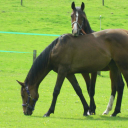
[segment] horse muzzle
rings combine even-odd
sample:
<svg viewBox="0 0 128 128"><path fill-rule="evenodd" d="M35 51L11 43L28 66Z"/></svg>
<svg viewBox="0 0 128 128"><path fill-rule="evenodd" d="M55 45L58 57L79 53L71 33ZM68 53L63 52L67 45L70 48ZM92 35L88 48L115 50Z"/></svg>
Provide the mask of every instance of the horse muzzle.
<svg viewBox="0 0 128 128"><path fill-rule="evenodd" d="M72 31L72 35L75 36L79 36L79 31L77 29L77 31L73 29Z"/></svg>
<svg viewBox="0 0 128 128"><path fill-rule="evenodd" d="M32 115L33 109L34 111L33 106L32 108L29 104L26 109L27 110L23 112L25 116L26 115Z"/></svg>
<svg viewBox="0 0 128 128"><path fill-rule="evenodd" d="M32 111L27 111L22 113L24 113L24 115L30 115L28 116L32 115Z"/></svg>

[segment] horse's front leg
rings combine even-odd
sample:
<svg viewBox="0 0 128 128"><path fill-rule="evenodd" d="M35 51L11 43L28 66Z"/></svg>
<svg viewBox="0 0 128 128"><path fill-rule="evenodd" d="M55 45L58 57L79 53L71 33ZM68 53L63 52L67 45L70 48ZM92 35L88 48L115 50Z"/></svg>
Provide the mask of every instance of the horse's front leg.
<svg viewBox="0 0 128 128"><path fill-rule="evenodd" d="M88 93L89 95L89 92L91 81L89 74L90 73L82 73L82 75L86 83Z"/></svg>
<svg viewBox="0 0 128 128"><path fill-rule="evenodd" d="M87 113L89 109L89 107L82 93L82 91L76 79L75 75L71 74L72 75L68 75L67 78L69 80L73 87L75 91L79 97L83 105L84 110L84 114L82 115L87 116L88 114Z"/></svg>
<svg viewBox="0 0 128 128"><path fill-rule="evenodd" d="M95 114L95 111L96 107L94 99L95 91L95 85L97 76L97 72L93 72L95 73L91 73L91 84L89 93L90 97L90 110L89 111L91 115Z"/></svg>
<svg viewBox="0 0 128 128"><path fill-rule="evenodd" d="M50 116L51 113L54 113L56 103L58 95L59 95L62 85L63 82L66 76L66 72L62 69L61 68L58 72L58 75L55 87L54 89L52 102L50 107L47 113L43 115L45 116L43 117L47 117Z"/></svg>

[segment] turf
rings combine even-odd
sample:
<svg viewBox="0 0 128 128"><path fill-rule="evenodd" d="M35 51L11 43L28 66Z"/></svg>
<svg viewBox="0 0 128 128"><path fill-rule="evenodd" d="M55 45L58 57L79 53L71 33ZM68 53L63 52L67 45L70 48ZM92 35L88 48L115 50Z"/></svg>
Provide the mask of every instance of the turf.
<svg viewBox="0 0 128 128"><path fill-rule="evenodd" d="M123 127L123 128L127 127L128 123L127 124L128 114L127 101L128 97L127 93L128 91L125 85L122 104L121 113L116 117L113 118L109 116L113 113L111 112L106 116L102 116L103 111L105 110L110 96L111 90L110 85L109 72L101 72L102 76L98 76L96 87L96 94L95 98L97 107L96 111L96 115L85 117L83 115L83 108L81 103L78 97L69 82L66 79L62 87L61 92L58 98L56 106L55 113L48 118L43 118L43 114L45 114L49 108L51 103L53 90L56 82L57 74L52 71L50 72L40 85L39 90L40 97L36 105L35 110L32 116L24 116L22 112L22 103L20 95L20 87L15 80L25 81L24 80L33 62L33 50L36 49L38 54L50 44L57 37L49 36L26 35L8 34L0 34L0 50L10 51L31 52L29 53L18 53L0 52L0 102L1 100L0 109L0 127L4 128L31 127L46 127L50 128L56 127L56 128L60 127L65 128L69 127L78 128L89 128L89 127L93 128L110 127L114 128ZM50 34L55 34L60 35L66 33L71 33L71 24L70 13L72 12L71 7L72 0L44 0L46 1L39 0L33 1L35 0L23 0L23 6L20 5L20 1L14 0L5 0L0 2L0 31L13 32L33 33ZM121 1L113 0L105 1L105 6L102 6L102 1L96 0L85 0L85 11L88 19L93 30L98 31L100 30L100 14L101 16L101 29L116 28L123 28L128 30L128 10L128 1L126 0ZM76 76L81 87L84 95L89 104L89 99L85 83L81 75L77 74ZM75 0L76 6L80 6L82 1L81 0L77 1ZM114 102L115 107L116 102Z"/></svg>

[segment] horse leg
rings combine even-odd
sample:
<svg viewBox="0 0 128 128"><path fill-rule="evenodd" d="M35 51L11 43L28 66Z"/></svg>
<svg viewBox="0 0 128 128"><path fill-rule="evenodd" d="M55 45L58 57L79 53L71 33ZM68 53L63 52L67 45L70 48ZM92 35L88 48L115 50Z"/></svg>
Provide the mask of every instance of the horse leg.
<svg viewBox="0 0 128 128"><path fill-rule="evenodd" d="M115 98L116 90L116 85L113 80L112 78L111 80L111 94L109 102L106 109L103 113L102 115L107 115L109 112L110 111L112 110L113 103Z"/></svg>
<svg viewBox="0 0 128 128"><path fill-rule="evenodd" d="M96 107L94 99L95 91L95 84L97 76L97 72L93 72L95 73L91 73L91 83L89 95L90 95L90 110L89 111L91 115L95 114L95 111Z"/></svg>
<svg viewBox="0 0 128 128"><path fill-rule="evenodd" d="M82 75L86 83L88 93L89 95L89 90L91 82L90 78L89 73L82 73Z"/></svg>
<svg viewBox="0 0 128 128"><path fill-rule="evenodd" d="M68 75L67 78L69 80L73 87L75 91L79 97L83 105L84 110L84 114L82 115L87 116L88 114L87 113L89 109L89 107L82 93L82 91L76 79L75 75L71 74L73 75Z"/></svg>
<svg viewBox="0 0 128 128"><path fill-rule="evenodd" d="M124 84L122 76L120 72L118 72L118 77L117 75L118 79L117 77L118 81L116 82L118 82L117 85L117 92L118 92L116 106L114 112L111 116L116 116L119 112L120 114L121 105L123 93L124 88Z"/></svg>
<svg viewBox="0 0 128 128"><path fill-rule="evenodd" d="M50 107L47 113L43 115L45 116L43 117L47 117L50 116L51 113L54 113L56 103L58 95L59 95L62 85L63 82L66 76L66 73L61 70L62 71L58 72L58 75L55 87L54 89L52 102Z"/></svg>
<svg viewBox="0 0 128 128"><path fill-rule="evenodd" d="M112 116L116 116L119 112L120 114L120 111L122 99L123 92L124 86L123 80L121 74L116 65L114 61L113 61L109 64L110 72L110 77L112 84L112 86L115 86L114 89L117 88L118 95L117 96L117 101L115 109L113 114L112 115ZM111 109L112 105L114 103L110 104L111 108L110 106ZM113 99L111 99L111 102L113 102Z"/></svg>

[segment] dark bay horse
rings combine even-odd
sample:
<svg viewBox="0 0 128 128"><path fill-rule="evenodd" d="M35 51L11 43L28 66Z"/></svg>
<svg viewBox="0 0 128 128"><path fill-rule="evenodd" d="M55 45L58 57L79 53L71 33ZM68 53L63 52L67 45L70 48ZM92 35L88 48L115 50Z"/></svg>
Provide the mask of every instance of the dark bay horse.
<svg viewBox="0 0 128 128"><path fill-rule="evenodd" d="M51 113L54 113L56 102L62 86L64 79L66 78L69 80L80 99L83 105L84 111L84 115L88 115L87 114L89 107L83 95L80 87L76 79L74 74L77 73L92 73L103 69L108 66L111 72L110 78L118 87L118 94L122 96L123 90L123 88L118 79L118 75L120 75L120 71L122 73L125 79L127 84L128 84L128 48L128 31L121 29L107 29L109 30L105 30L91 34L87 34L82 36L78 36L78 38L76 38L71 34L66 34L61 36L52 42L37 58L33 64L24 82L23 83L18 81L18 82L21 86L21 93L23 104L23 110L25 115L31 115L34 109L35 104L39 97L38 90L39 85L48 73L52 70L56 72L58 74L53 94L53 97L51 105L48 111L44 116L50 116ZM116 104L116 110L120 109L120 105L121 103L119 100L120 104Z"/></svg>
<svg viewBox="0 0 128 128"><path fill-rule="evenodd" d="M72 32L73 36L77 36L87 34L93 33L94 32L91 28L86 16L85 12L84 11L85 5L82 1L81 7L75 7L75 3L73 1L71 5L72 10L73 10L71 14L71 18ZM96 78L97 76L97 72L93 73L91 73L91 80L89 74L90 73L82 73L82 75L86 83L88 93L90 96L89 92L91 85L95 85ZM91 101L90 99L91 103L90 101L91 106L90 111L89 109L90 114L95 114L95 112L96 106L94 101L93 98L90 97ZM96 90L92 91L93 92Z"/></svg>
<svg viewBox="0 0 128 128"><path fill-rule="evenodd" d="M75 7L75 3L73 2L72 1L71 7L73 11L71 14L72 33L74 36L84 35L85 34L89 34L96 31L92 30L86 15L84 11L85 5L82 1L81 7Z"/></svg>
<svg viewBox="0 0 128 128"><path fill-rule="evenodd" d="M72 32L73 36L77 36L87 34L93 33L94 32L91 28L86 16L85 12L84 11L85 5L82 1L81 7L75 7L75 3L73 2L72 1L71 7L73 10L72 14L71 15L72 29L73 27ZM91 80L89 74L90 73L82 73L82 77L83 76L86 83L88 92L90 96L90 114L95 114L95 111L96 107L94 99L95 89L95 85L97 76L97 72L93 73L91 73ZM103 114L108 114L111 109L112 111L112 108L116 92L116 90L119 90L116 87L114 82L112 82L111 87L111 96L107 107ZM124 86L124 84L121 74L118 79L122 80L121 81L122 86ZM109 71L109 68L107 67L102 71L106 70L104 71ZM117 112L115 112L111 115L113 116L116 116Z"/></svg>

